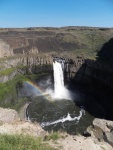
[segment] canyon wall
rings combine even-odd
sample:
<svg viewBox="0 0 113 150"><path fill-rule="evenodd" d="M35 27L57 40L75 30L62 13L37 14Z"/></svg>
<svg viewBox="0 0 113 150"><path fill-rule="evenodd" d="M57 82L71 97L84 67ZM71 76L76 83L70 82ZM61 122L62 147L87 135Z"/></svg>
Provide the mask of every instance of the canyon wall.
<svg viewBox="0 0 113 150"><path fill-rule="evenodd" d="M68 79L72 79L76 81L76 82L80 82L83 84L93 84L93 82L98 81L96 82L102 83L108 86L113 89L113 77L112 79L113 71L113 67L109 65L98 60L99 61L87 59L81 56L75 56L75 58L73 59L62 57L56 56L59 58L57 59L61 59L65 60L66 64L68 64L68 68L69 69L65 68L65 73ZM1 71L0 78L0 82L5 82L11 79L17 74L38 73L37 74L41 72L41 68L43 68L42 70L46 72L52 72L52 67L53 61L55 56L51 55L41 54L43 55L37 54L32 54L24 55L26 54L21 54L19 55L2 59L0 63L0 73ZM9 72L8 74L6 70L9 70ZM11 68L12 70L11 72L10 70Z"/></svg>
<svg viewBox="0 0 113 150"><path fill-rule="evenodd" d="M83 55L84 57L95 58L96 54L100 51L104 43L105 43L113 37L113 29L111 28L101 28L81 27L72 27L52 28L48 28L44 27L46 28L26 28L20 29L16 28L8 29L9 28L4 29L0 29L0 38L2 42L2 44L0 41L0 53L3 53L0 57L4 57L21 54L36 54L51 53L62 56L66 56L66 54L69 58L73 58L78 55Z"/></svg>
<svg viewBox="0 0 113 150"><path fill-rule="evenodd" d="M13 52L9 44L6 43L2 40L0 40L0 58L11 56L13 55Z"/></svg>
<svg viewBox="0 0 113 150"><path fill-rule="evenodd" d="M33 74L31 73L39 74L43 72L47 72L52 73L52 67L53 59L56 57L63 59L69 63L66 63L67 67L65 70L65 74L67 79L80 84L84 85L89 90L102 93L108 91L108 98L113 88L113 68L112 66L113 62L112 57L113 59L113 52L112 54L113 46L113 28L105 28L71 27L64 27L62 28L36 28L14 29L0 29L0 82L3 83L8 81L12 79L16 76L22 74Z"/></svg>
<svg viewBox="0 0 113 150"><path fill-rule="evenodd" d="M19 55L15 57L5 58L1 60L0 65L0 82L3 83L8 81L12 79L17 75L22 74L39 74L43 72L50 72L48 73L52 72L52 63L53 61L51 56L41 55L37 55L31 54L33 55Z"/></svg>
<svg viewBox="0 0 113 150"><path fill-rule="evenodd" d="M86 60L80 59L79 61L74 63L70 68L70 75L71 73L70 77L79 82L82 82L84 84L93 84L97 79L97 81L106 85L113 89L113 66L108 65L100 61L96 61L87 59Z"/></svg>
<svg viewBox="0 0 113 150"><path fill-rule="evenodd" d="M113 36L113 28L108 28L74 27L50 28L25 28L21 29L17 28L12 28L0 29L0 82L8 81L8 77L10 74L9 80L14 76L20 72L25 72L25 70L37 72L38 73L40 69L37 69L36 66L52 65L53 58L57 56L57 57L71 60L68 67L67 76L68 78L72 78L77 81L88 84L94 82L95 79L108 85L112 88L112 69L111 65L112 60ZM110 63L103 62L107 59ZM101 58L101 56L103 61L97 60ZM5 72L6 69L9 69L9 70ZM12 67L12 72L10 69ZM33 68L29 70L28 68ZM26 68L27 65L27 69Z"/></svg>

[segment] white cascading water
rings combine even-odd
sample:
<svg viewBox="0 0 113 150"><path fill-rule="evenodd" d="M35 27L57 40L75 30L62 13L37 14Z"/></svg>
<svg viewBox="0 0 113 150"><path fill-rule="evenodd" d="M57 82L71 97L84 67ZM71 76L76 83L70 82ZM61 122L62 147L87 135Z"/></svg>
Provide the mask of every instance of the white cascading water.
<svg viewBox="0 0 113 150"><path fill-rule="evenodd" d="M67 121L79 121L82 116L82 114L85 114L85 110L83 109L81 109L80 112L79 116L77 117L72 118L70 114L68 112L67 116L53 122L44 122L40 125L43 127L52 125L60 123L60 122L63 123Z"/></svg>
<svg viewBox="0 0 113 150"><path fill-rule="evenodd" d="M65 88L64 83L64 62L62 61L61 63L56 61L54 62L53 63L54 77L54 98L61 99L67 99L71 100L70 92Z"/></svg>
<svg viewBox="0 0 113 150"><path fill-rule="evenodd" d="M56 61L54 62L53 63L54 77L54 90L55 98L60 98L58 99L62 98L62 94L64 91L64 78L62 64Z"/></svg>

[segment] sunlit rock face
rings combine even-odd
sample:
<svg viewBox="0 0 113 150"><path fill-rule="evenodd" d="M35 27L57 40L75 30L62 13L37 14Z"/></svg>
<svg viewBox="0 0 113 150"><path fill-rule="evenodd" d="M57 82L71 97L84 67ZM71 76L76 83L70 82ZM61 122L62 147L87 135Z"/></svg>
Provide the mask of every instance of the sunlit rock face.
<svg viewBox="0 0 113 150"><path fill-rule="evenodd" d="M15 57L16 56L14 56L10 58L3 58L5 59L1 60L0 67L0 82L2 82L3 83L8 81L12 79L17 75L24 74L31 74L36 73L34 74L47 73L51 73L52 71L52 58L51 56L39 55L31 54L33 55L19 55Z"/></svg>
<svg viewBox="0 0 113 150"><path fill-rule="evenodd" d="M8 44L2 40L0 38L0 58L11 56L13 56L13 51L9 44Z"/></svg>
<svg viewBox="0 0 113 150"><path fill-rule="evenodd" d="M0 108L0 122L7 123L12 123L17 121L21 121L20 120L18 113L14 110L12 109L8 109Z"/></svg>

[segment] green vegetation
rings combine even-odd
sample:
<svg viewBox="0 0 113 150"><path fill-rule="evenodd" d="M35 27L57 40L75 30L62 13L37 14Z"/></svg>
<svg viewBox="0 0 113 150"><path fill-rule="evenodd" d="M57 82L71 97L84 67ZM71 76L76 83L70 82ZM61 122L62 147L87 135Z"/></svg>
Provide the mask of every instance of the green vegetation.
<svg viewBox="0 0 113 150"><path fill-rule="evenodd" d="M52 140L50 139L55 140L56 140L62 137L61 136L58 132L52 132L54 133L50 133L49 135L46 135L44 140L47 141Z"/></svg>
<svg viewBox="0 0 113 150"><path fill-rule="evenodd" d="M5 99L3 98L7 97L7 93L8 95L12 93L12 94L15 93L15 89L14 91L16 85L18 81L24 81L28 79L27 76L21 75L14 77L13 79L8 81L9 82L1 83L0 84L0 100Z"/></svg>
<svg viewBox="0 0 113 150"><path fill-rule="evenodd" d="M16 67L18 68L16 69L21 69L26 68L28 67L21 65Z"/></svg>
<svg viewBox="0 0 113 150"><path fill-rule="evenodd" d="M3 69L3 66L0 66L1 71L0 72L0 76L8 76L9 75L18 69L22 69L27 67L22 65L20 66L9 68Z"/></svg>
<svg viewBox="0 0 113 150"><path fill-rule="evenodd" d="M28 100L26 97L18 99L18 88L21 88L18 86L22 86L22 85L24 81L28 81L32 80L37 79L41 76L43 76L46 74L44 73L42 74L38 74L40 75L35 74L29 75L20 75L15 77L11 80L8 80L10 81L4 83L0 83L0 106L3 107L7 107L5 108L9 107L14 109L18 111Z"/></svg>
<svg viewBox="0 0 113 150"><path fill-rule="evenodd" d="M69 46L69 50L66 51L67 55L71 58L72 56L72 58L76 56L81 55L85 57L85 58L92 59L96 59L96 57L98 53L102 48L104 43L108 42L113 36L113 30L111 29L106 29L92 28L86 28L78 27L80 28L73 27L71 28L67 27L67 29L65 28L60 29L60 32L61 30L63 34L59 34L58 38L64 45ZM74 43L75 45L75 46L73 45Z"/></svg>
<svg viewBox="0 0 113 150"><path fill-rule="evenodd" d="M7 69L0 71L0 75L5 76L5 75L9 75L17 69L15 68L7 68Z"/></svg>
<svg viewBox="0 0 113 150"><path fill-rule="evenodd" d="M41 138L37 137L39 138L29 137L31 136L16 135L0 135L0 150L54 150L56 149L51 147L47 144L41 142L43 142Z"/></svg>

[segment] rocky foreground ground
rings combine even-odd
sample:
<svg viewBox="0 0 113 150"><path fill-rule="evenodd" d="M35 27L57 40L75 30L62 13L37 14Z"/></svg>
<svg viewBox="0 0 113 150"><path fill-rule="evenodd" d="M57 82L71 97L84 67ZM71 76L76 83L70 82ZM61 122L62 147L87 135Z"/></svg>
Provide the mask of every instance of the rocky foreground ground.
<svg viewBox="0 0 113 150"><path fill-rule="evenodd" d="M62 135L60 139L59 137L56 141L51 140L47 141L46 142L56 149L73 150L113 150L113 121L108 121L101 119L94 119L94 120L91 126L89 127L88 127L87 131L84 132L84 136L82 135L71 135L64 133L58 133ZM19 114L14 110L10 109L6 109L0 108L0 134L21 134L34 136L40 136L44 138L48 135L48 133L42 129L40 125L36 123L32 123L29 121L28 121L21 119L20 118Z"/></svg>

